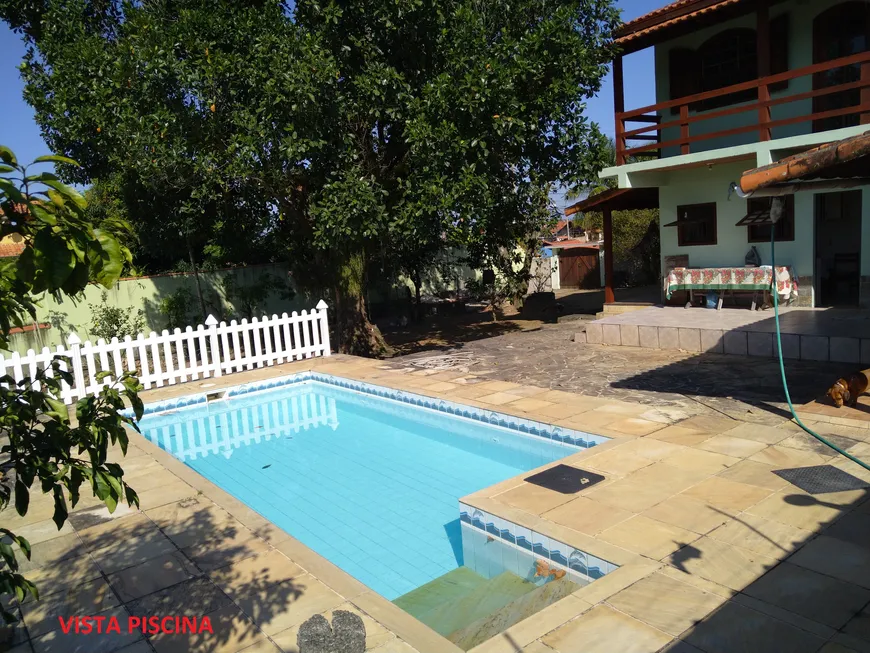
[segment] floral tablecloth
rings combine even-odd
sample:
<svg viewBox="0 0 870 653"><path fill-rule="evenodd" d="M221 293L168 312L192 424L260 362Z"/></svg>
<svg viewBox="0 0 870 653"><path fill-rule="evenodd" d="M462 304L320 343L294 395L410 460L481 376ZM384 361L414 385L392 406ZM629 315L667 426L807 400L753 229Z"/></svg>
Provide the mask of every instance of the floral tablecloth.
<svg viewBox="0 0 870 653"><path fill-rule="evenodd" d="M773 271L771 266L754 267L712 268L685 268L672 270L665 280L665 292L668 299L675 290L698 290L768 291L772 289L772 279ZM797 278L787 266L776 266L776 285L778 295L785 300L795 299L798 295L798 285Z"/></svg>

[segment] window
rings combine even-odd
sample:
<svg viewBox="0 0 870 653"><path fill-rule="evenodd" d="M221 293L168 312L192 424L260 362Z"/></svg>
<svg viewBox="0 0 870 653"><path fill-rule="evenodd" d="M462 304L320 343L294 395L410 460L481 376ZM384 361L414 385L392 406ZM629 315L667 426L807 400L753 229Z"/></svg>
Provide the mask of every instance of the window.
<svg viewBox="0 0 870 653"><path fill-rule="evenodd" d="M787 241L793 241L795 237L794 206L794 195L783 196L785 202L783 214L775 226L775 236L776 242ZM774 225L768 222L764 224L751 224L747 226L748 238L749 243L771 242L771 229ZM747 202L747 214L764 214L769 215L772 200L768 198L749 198Z"/></svg>
<svg viewBox="0 0 870 653"><path fill-rule="evenodd" d="M716 245L717 239L716 202L708 203L681 206L677 206L677 220L675 224L678 230L678 246Z"/></svg>
<svg viewBox="0 0 870 653"><path fill-rule="evenodd" d="M756 32L751 29L729 29L710 38L698 49L698 56L700 64L701 92L711 91L758 78ZM697 110L707 110L746 101L757 99L757 89L748 89L735 93L710 99L691 107Z"/></svg>

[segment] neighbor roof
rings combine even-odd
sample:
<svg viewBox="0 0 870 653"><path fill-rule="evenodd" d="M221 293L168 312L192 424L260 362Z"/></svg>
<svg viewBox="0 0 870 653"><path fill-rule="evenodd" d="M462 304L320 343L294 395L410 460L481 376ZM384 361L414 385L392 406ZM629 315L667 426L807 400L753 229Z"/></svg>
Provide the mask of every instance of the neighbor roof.
<svg viewBox="0 0 870 653"><path fill-rule="evenodd" d="M564 211L565 215L572 215L579 212L598 211L608 208L614 211L646 209L654 209L659 207L658 188L613 188L589 197L568 207Z"/></svg>

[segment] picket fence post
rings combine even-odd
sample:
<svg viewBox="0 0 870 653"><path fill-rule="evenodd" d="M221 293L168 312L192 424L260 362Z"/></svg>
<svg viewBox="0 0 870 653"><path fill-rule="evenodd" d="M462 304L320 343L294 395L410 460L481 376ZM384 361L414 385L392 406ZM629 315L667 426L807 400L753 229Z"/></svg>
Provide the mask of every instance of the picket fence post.
<svg viewBox="0 0 870 653"><path fill-rule="evenodd" d="M72 361L74 381L72 392L74 400L86 396L87 390L82 362L81 349L82 342L79 336L73 331L67 338L67 342L70 348L69 355Z"/></svg>
<svg viewBox="0 0 870 653"><path fill-rule="evenodd" d="M328 305L322 298L316 306L319 318L319 325L321 346L323 347L323 356L331 356L330 338L327 313Z"/></svg>
<svg viewBox="0 0 870 653"><path fill-rule="evenodd" d="M217 328L219 322L211 313L206 319L205 324L209 327L211 355L211 362L213 369L213 376L218 377L222 377L222 370L219 344Z"/></svg>

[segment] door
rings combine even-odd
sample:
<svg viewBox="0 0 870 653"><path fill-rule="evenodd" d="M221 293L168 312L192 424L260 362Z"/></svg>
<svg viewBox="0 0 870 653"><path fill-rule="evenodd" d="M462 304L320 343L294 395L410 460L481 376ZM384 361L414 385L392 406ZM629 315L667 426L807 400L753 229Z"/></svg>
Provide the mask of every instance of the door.
<svg viewBox="0 0 870 653"><path fill-rule="evenodd" d="M592 289L600 287L600 278L598 250L589 248L577 248L570 250L563 250L559 258L560 287L565 288L575 288Z"/></svg>
<svg viewBox="0 0 870 653"><path fill-rule="evenodd" d="M860 274L861 210L862 191L824 193L815 195L815 259L814 280L816 296L816 306L857 306L859 302Z"/></svg>

